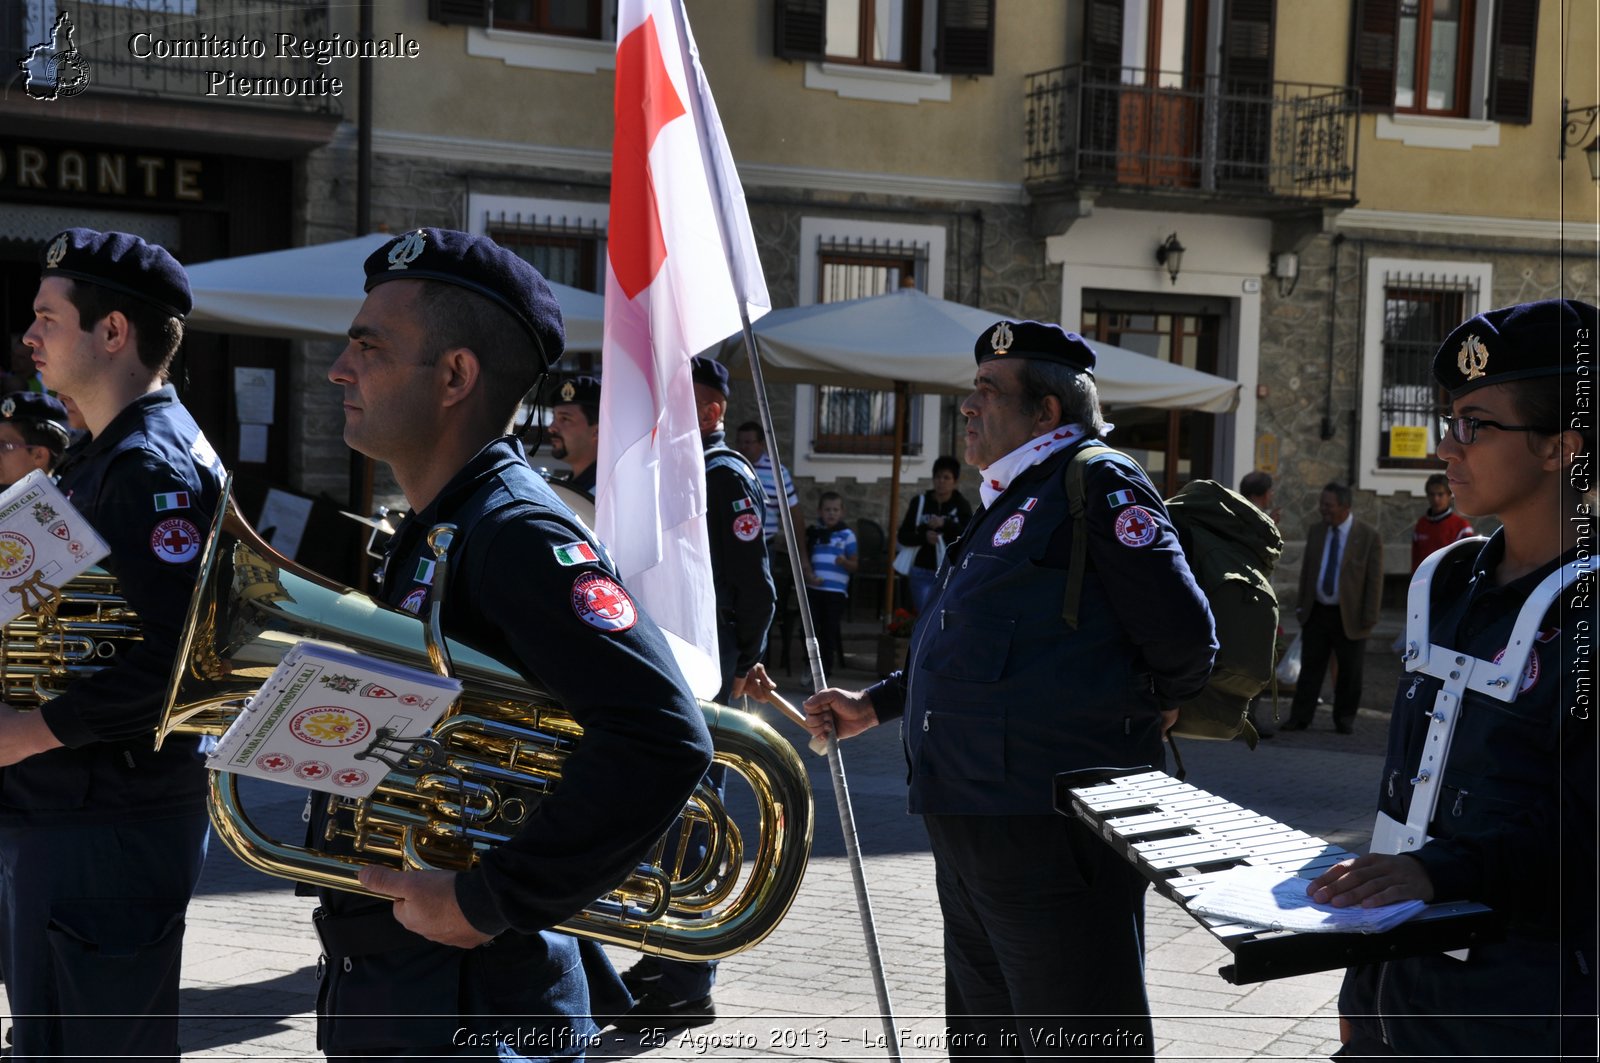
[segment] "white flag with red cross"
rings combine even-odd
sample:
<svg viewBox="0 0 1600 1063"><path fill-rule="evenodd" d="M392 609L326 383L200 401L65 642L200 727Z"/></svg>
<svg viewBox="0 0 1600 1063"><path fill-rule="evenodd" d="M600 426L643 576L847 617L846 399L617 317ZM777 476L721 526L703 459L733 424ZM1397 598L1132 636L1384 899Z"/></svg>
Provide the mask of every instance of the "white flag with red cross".
<svg viewBox="0 0 1600 1063"><path fill-rule="evenodd" d="M612 554L625 583L668 638L695 694L708 698L720 684L713 585L705 517L704 464L690 364L691 357L741 328L741 303L752 322L770 307L742 192L680 0L619 0L615 111L596 499L597 532Z"/></svg>

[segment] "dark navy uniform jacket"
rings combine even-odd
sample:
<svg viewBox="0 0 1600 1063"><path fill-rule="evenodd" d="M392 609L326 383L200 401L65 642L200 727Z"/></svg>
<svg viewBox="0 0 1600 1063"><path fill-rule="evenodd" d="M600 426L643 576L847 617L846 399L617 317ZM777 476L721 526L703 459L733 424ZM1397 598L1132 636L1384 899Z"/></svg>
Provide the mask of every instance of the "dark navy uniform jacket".
<svg viewBox="0 0 1600 1063"><path fill-rule="evenodd" d="M1507 940L1472 948L1466 961L1437 954L1350 969L1340 999L1340 1011L1402 1053L1453 1058L1546 1055L1556 1052L1557 1011L1580 1016L1587 1048L1568 1040L1562 1049L1575 1057L1594 1054L1596 997L1596 726L1591 667L1596 610L1592 583L1578 582L1558 598L1543 622L1517 697L1507 704L1468 689L1457 718L1428 843L1412 855L1426 867L1438 901L1475 900L1509 914ZM1431 641L1491 661L1504 651L1516 618L1532 590L1574 552L1503 586L1495 586L1491 574L1504 555L1503 532L1479 549L1464 544L1441 563L1432 583ZM1409 673L1400 679L1378 807L1399 822L1405 822L1439 680Z"/></svg>
<svg viewBox="0 0 1600 1063"><path fill-rule="evenodd" d="M327 1012L339 1016L319 1039L328 1052L404 1044L448 1044L459 1024L452 1009L509 1016L561 1015L584 1005L578 942L549 930L618 884L675 819L711 761L711 744L698 704L688 690L661 632L627 595L600 544L528 464L520 442L507 436L490 444L470 461L426 508L408 518L391 539L384 568L383 597L388 604L426 615L433 587L426 533L441 521L458 525L442 612L445 633L515 668L573 716L584 730L578 751L565 760L560 787L543 800L513 838L485 855L474 870L457 876L457 898L468 920L482 932L501 935L489 946L464 951L428 942L390 920L396 949L334 971ZM389 902L334 891L321 891L323 907L338 916L390 910ZM437 1016L436 1029L414 1023L400 1036L392 1016ZM385 1015L366 1023L343 1016Z"/></svg>
<svg viewBox="0 0 1600 1063"><path fill-rule="evenodd" d="M203 808L206 782L196 737L171 737L159 753L153 751L154 736L196 580L200 551L220 501L223 470L219 459L170 385L131 402L96 438L73 448L58 470L60 488L112 549L101 565L117 578L120 592L139 617L142 639L124 644L105 670L78 680L39 710L63 746L0 771L0 822L115 822Z"/></svg>
<svg viewBox="0 0 1600 1063"><path fill-rule="evenodd" d="M719 647L724 662L723 675L725 689L734 677L743 676L764 655L767 636L775 610L776 595L763 534L765 496L753 468L744 456L724 445L724 432L715 432L702 437L706 462L707 518L711 563L715 579Z"/></svg>
<svg viewBox="0 0 1600 1063"><path fill-rule="evenodd" d="M1093 767L1161 765L1160 712L1199 694L1209 674L1217 645L1210 610L1187 565L1158 493L1132 460L1120 457L1090 462L1085 475L1087 559L1076 631L1061 618L1073 532L1063 477L1071 449L1022 472L992 506L977 513L937 576L935 595L913 631L907 668L868 690L880 720L903 714L902 732L910 773L909 811L926 814L1054 815L1052 779L1057 772Z"/></svg>

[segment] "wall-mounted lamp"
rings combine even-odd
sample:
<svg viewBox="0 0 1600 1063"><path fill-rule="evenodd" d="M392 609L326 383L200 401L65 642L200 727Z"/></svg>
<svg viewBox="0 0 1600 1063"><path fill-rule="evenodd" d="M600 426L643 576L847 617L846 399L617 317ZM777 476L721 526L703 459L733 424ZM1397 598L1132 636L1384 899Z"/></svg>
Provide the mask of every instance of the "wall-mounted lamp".
<svg viewBox="0 0 1600 1063"><path fill-rule="evenodd" d="M1297 283L1298 275L1298 255L1294 252L1280 252L1272 256L1271 267L1272 275L1278 280L1278 293L1281 298L1286 298L1291 295Z"/></svg>
<svg viewBox="0 0 1600 1063"><path fill-rule="evenodd" d="M1561 139L1558 151L1558 159L1564 161L1567 147L1575 147L1594 128L1600 112L1600 104L1583 107L1570 107L1563 97L1561 117ZM1600 136L1596 136L1583 150L1592 181L1600 182Z"/></svg>
<svg viewBox="0 0 1600 1063"><path fill-rule="evenodd" d="M1155 256L1157 262L1167 270L1172 284L1175 284L1181 269L1182 258L1186 249L1178 240L1175 231L1156 249Z"/></svg>

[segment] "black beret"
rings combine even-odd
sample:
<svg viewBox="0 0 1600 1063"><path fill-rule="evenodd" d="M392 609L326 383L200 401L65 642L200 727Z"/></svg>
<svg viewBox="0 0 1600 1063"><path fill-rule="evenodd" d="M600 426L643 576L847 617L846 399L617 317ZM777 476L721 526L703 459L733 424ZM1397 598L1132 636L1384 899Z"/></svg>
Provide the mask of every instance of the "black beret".
<svg viewBox="0 0 1600 1063"><path fill-rule="evenodd" d="M183 318L191 311L193 303L187 276L182 266L163 248L134 235L120 232L100 232L85 228L72 228L59 233L47 243L41 259L42 276L60 276L92 283L148 303L169 316Z"/></svg>
<svg viewBox="0 0 1600 1063"><path fill-rule="evenodd" d="M594 376L584 375L570 378L562 382L555 390L550 405L575 404L588 407L597 407L600 401L601 389L601 380Z"/></svg>
<svg viewBox="0 0 1600 1063"><path fill-rule="evenodd" d="M365 261L366 292L383 282L397 280L432 280L457 286L484 296L510 313L534 342L546 370L555 364L565 351L565 334L560 306L544 277L528 262L484 236L444 229L420 228L397 237L375 250Z"/></svg>
<svg viewBox="0 0 1600 1063"><path fill-rule="evenodd" d="M1030 321L1000 321L981 334L974 346L975 361L978 365L1000 358L1027 358L1054 362L1092 377L1096 361L1095 351L1080 335L1063 330L1059 325Z"/></svg>
<svg viewBox="0 0 1600 1063"><path fill-rule="evenodd" d="M696 356L691 359L693 382L719 391L725 396L730 394L729 372L723 364L712 359L701 356Z"/></svg>
<svg viewBox="0 0 1600 1063"><path fill-rule="evenodd" d="M0 422L32 422L41 427L56 430L64 447L70 438L71 432L67 410L61 401L47 393L31 391L19 391L8 394L0 402Z"/></svg>
<svg viewBox="0 0 1600 1063"><path fill-rule="evenodd" d="M1436 353L1432 368L1435 379L1454 397L1483 386L1571 372L1577 364L1580 346L1585 360L1593 360L1597 318L1597 307L1574 300L1560 299L1518 304L1487 311L1468 319L1453 330Z"/></svg>

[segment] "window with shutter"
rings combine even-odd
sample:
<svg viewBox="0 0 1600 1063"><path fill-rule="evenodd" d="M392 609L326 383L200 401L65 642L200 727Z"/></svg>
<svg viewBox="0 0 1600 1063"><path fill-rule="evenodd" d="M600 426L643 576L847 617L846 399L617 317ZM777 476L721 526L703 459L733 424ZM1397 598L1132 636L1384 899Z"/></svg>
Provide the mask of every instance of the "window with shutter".
<svg viewBox="0 0 1600 1063"><path fill-rule="evenodd" d="M825 31L828 6L826 0L775 0L775 37L774 54L781 59L821 60L825 54Z"/></svg>
<svg viewBox="0 0 1600 1063"><path fill-rule="evenodd" d="M938 10L937 65L938 72L956 74L992 75L994 71L994 0L941 0Z"/></svg>
<svg viewBox="0 0 1600 1063"><path fill-rule="evenodd" d="M1525 124L1531 123L1535 45L1538 17L1538 0L1518 0L1518 2L1502 2L1496 7L1490 60L1488 118L1498 121Z"/></svg>
<svg viewBox="0 0 1600 1063"><path fill-rule="evenodd" d="M491 0L428 0L428 19L445 24L458 24L487 28L490 23Z"/></svg>
<svg viewBox="0 0 1600 1063"><path fill-rule="evenodd" d="M1352 60L1352 83L1360 90L1362 110L1388 112L1393 109L1395 89L1395 64L1399 15L1399 0L1358 0L1354 12Z"/></svg>
<svg viewBox="0 0 1600 1063"><path fill-rule="evenodd" d="M597 39L601 39L601 0L494 0L492 19L494 28L552 35Z"/></svg>

